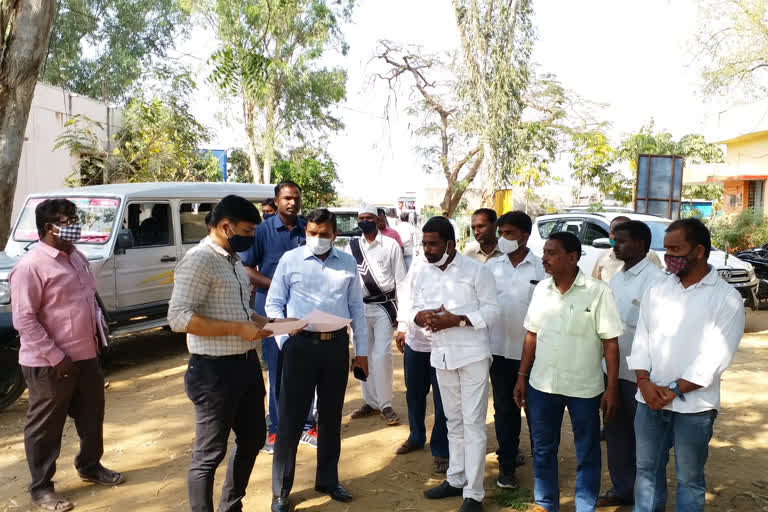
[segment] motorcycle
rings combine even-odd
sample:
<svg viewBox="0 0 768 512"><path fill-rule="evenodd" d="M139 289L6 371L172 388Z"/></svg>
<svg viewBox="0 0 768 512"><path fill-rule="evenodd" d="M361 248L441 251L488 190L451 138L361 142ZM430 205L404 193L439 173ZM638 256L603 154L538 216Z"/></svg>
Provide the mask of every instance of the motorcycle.
<svg viewBox="0 0 768 512"><path fill-rule="evenodd" d="M755 275L760 280L757 292L757 298L759 302L758 307L761 308L768 306L768 244L734 253L736 257L743 261L750 263L754 268Z"/></svg>

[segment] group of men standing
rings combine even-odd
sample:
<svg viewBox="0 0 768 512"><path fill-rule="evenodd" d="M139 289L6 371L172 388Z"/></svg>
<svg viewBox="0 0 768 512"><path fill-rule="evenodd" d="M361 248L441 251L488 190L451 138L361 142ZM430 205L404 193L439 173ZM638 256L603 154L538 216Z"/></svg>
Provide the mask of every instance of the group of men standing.
<svg viewBox="0 0 768 512"><path fill-rule="evenodd" d="M670 223L664 238L666 276L650 258L651 232L644 223L618 218L611 225L612 248L595 279L580 271L581 241L569 232L550 233L540 259L526 246L534 224L523 211L508 212L497 219L494 210L478 209L471 219L477 243L458 253L455 227L443 216L430 218L421 229L422 257L413 259L416 237L412 229L391 230L380 210L362 205L358 219L362 234L341 251L333 246L337 233L335 214L320 208L301 218L301 189L292 181L276 185L272 216L263 221L254 203L236 195L223 198L211 212L209 236L189 251L178 265L167 318L173 330L186 333L190 357L185 378L186 393L195 407L195 438L188 478L190 510L212 512L214 473L226 454L230 432L236 436L217 510L239 512L256 456L265 445L274 452L271 512L287 512L300 441L317 448L316 490L342 502L353 499L338 477L342 409L350 368L362 383L363 406L352 414L353 419L379 414L388 425L400 422L392 406L392 338L403 354L410 435L397 449L398 455L422 449L427 442L425 423L427 394L432 390L436 418L429 441L436 473L446 473L445 482L424 492L428 500L463 496L460 512L482 511L487 434L486 421L489 391L493 389L500 488L517 488L516 468L526 460L520 452L521 413L524 409L531 437L536 511L556 512L559 507L558 450L564 410L571 416L578 462L575 496L576 511L633 503L637 512L663 510L667 496L665 472L670 448L675 446L677 483L676 511L704 510L704 466L719 402L719 383L743 336L744 315L741 297L706 263L711 247L709 230L695 218ZM98 310L87 262L72 243L80 237L75 205L65 200L48 200L35 209L41 243L24 257L11 274L14 322L22 341L20 359L30 390L30 409L25 435L33 502L46 510L69 510L74 505L54 492L52 480L66 413L75 417L83 448L75 463L82 478L106 485L120 484L125 477L102 467L103 378L96 359ZM286 335L274 336L274 324L304 317L316 310L348 322L333 329L311 323ZM600 411L603 415L612 488L601 495ZM269 376L269 426L265 420L265 388L255 341L262 340ZM55 327L64 318L81 318L67 330ZM348 324L353 335L354 357L350 364Z"/></svg>

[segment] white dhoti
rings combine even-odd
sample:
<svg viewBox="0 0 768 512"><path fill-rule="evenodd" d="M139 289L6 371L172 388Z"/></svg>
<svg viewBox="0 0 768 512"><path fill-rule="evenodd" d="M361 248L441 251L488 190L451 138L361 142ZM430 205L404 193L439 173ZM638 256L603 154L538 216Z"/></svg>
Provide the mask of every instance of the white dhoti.
<svg viewBox="0 0 768 512"><path fill-rule="evenodd" d="M388 315L383 308L376 306L372 309L369 305L366 309L366 318L368 325L369 338L368 353L368 364L369 374L367 380L361 383L363 401L374 408L381 410L392 405L393 380L392 346L394 330Z"/></svg>

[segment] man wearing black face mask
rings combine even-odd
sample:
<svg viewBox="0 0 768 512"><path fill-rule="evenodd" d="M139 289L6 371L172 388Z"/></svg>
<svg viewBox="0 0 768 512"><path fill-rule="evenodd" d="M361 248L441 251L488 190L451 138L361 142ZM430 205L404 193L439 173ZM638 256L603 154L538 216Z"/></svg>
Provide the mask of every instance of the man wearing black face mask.
<svg viewBox="0 0 768 512"><path fill-rule="evenodd" d="M658 478L658 473L665 474L670 448L674 445L677 482L676 507L703 512L705 505L705 465L714 422L720 405L720 383L722 373L728 368L743 336L745 319L742 297L707 262L711 247L709 230L699 219L690 218L673 222L666 230L664 241L666 269L672 273L649 287L641 300L638 322L630 356L627 361L629 369L635 371L638 387L636 398L639 403L635 417L636 455L635 512L650 512L664 508L666 497L666 478Z"/></svg>
<svg viewBox="0 0 768 512"><path fill-rule="evenodd" d="M24 433L25 452L31 475L29 490L33 504L45 510L67 511L73 508L73 503L55 493L53 482L63 429L68 414L74 419L80 441L80 451L75 459L75 466L81 479L105 485L117 485L125 480L121 474L106 469L100 462L103 453L104 381L98 358L96 284L86 258L73 244L80 239L81 227L75 204L65 199L47 199L35 207L36 222L40 243L22 257L11 273L10 278L14 326L20 334L19 362L29 390L29 408Z"/></svg>
<svg viewBox="0 0 768 512"><path fill-rule="evenodd" d="M358 214L358 225L363 233L362 237L353 238L345 250L356 259L364 296L366 319L368 326L368 360L369 374L367 380L361 384L364 405L352 413L353 420L380 413L387 425L397 425L401 419L392 407L392 380L393 376L392 355L393 328L397 323L396 289L405 278L406 274L402 253L396 241L383 235L377 228L377 211L373 206L362 205Z"/></svg>
<svg viewBox="0 0 768 512"><path fill-rule="evenodd" d="M235 432L236 439L218 507L219 512L241 511L245 491L257 454L264 444L266 432L264 405L265 390L259 359L253 343L271 334L261 328L268 322L265 317L255 314L249 304L251 293L250 282L237 253L248 250L254 241L254 230L261 220L258 211L252 203L241 197L232 195L224 198L217 204L212 213L210 234L186 254L175 270L174 287L168 310L168 322L175 332L186 332L190 357L185 379L186 393L195 406L196 427L195 442L188 477L189 504L192 512L213 512L213 491L215 470L226 454L229 431Z"/></svg>
<svg viewBox="0 0 768 512"><path fill-rule="evenodd" d="M270 218L277 214L277 208L274 199L270 199L263 200L261 204L262 216L265 221Z"/></svg>

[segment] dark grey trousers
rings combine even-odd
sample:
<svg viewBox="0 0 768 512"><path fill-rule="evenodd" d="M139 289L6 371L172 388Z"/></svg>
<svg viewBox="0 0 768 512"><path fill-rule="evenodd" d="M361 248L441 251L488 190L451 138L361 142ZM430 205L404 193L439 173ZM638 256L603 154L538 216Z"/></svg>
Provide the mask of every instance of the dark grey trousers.
<svg viewBox="0 0 768 512"><path fill-rule="evenodd" d="M194 354L190 356L185 382L186 393L194 404L196 425L194 447L188 477L188 486L190 509L194 512L213 512L213 491L215 471L226 455L228 438L231 430L235 433L235 446L230 458L218 508L219 512L238 512L242 510L242 502L255 460L265 441L266 431L264 403L265 391L260 363L256 350L251 350L247 358L231 359L220 358L215 359Z"/></svg>
<svg viewBox="0 0 768 512"><path fill-rule="evenodd" d="M69 377L59 378L54 367L21 367L28 387L29 405L24 434L26 456L31 476L29 490L33 500L41 495L54 490L52 479L56 470L56 462L59 456L64 425L68 415L73 418L80 441L80 450L75 459L75 466L79 473L94 472L99 466L103 450L104 388L103 374L97 358L74 362L76 368Z"/></svg>
<svg viewBox="0 0 768 512"><path fill-rule="evenodd" d="M612 482L612 488L608 493L626 499L633 499L636 473L636 460L634 420L637 407L637 401L635 397L637 385L633 382L618 378L619 388L619 408L613 419L605 424L605 430L607 453L607 459L610 477Z"/></svg>
<svg viewBox="0 0 768 512"><path fill-rule="evenodd" d="M306 418L306 412L310 406L317 387L318 429L318 439L316 481L317 486L333 488L338 484L338 464L340 453L341 417L349 371L349 339L346 333L327 341L320 341L301 334L289 338L282 347L282 369L280 393L278 404L279 412L279 423L273 462L273 496L289 497L294 479L297 448Z"/></svg>

